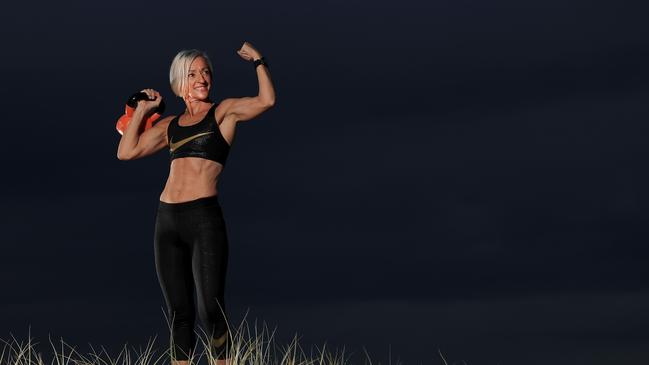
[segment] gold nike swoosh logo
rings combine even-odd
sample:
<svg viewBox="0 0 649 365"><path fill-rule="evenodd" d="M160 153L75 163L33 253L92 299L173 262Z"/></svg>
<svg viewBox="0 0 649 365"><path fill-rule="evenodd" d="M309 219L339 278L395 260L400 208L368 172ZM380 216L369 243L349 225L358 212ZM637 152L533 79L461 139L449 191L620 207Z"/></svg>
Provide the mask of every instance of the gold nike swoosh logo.
<svg viewBox="0 0 649 365"><path fill-rule="evenodd" d="M214 133L213 131L209 131L211 132L207 132L199 133L195 135L188 137L176 142L171 142L170 140L170 151L173 152L178 148L188 142L196 138L209 134Z"/></svg>

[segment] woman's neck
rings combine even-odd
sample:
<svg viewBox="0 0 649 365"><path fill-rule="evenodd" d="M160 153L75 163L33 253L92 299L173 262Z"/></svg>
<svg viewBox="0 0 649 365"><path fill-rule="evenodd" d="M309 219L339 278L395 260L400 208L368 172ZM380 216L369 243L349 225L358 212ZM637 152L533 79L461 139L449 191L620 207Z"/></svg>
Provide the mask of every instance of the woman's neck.
<svg viewBox="0 0 649 365"><path fill-rule="evenodd" d="M211 107L212 101L208 99L203 100L196 100L186 101L186 108L185 113L192 117L198 114L202 114L203 112Z"/></svg>

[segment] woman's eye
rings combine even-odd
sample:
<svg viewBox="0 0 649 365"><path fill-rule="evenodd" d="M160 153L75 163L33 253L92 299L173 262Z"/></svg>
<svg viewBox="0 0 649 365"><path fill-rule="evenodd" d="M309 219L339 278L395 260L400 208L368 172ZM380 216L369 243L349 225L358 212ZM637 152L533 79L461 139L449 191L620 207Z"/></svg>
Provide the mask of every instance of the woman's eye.
<svg viewBox="0 0 649 365"><path fill-rule="evenodd" d="M192 77L196 76L194 75L196 74L191 73L187 76Z"/></svg>

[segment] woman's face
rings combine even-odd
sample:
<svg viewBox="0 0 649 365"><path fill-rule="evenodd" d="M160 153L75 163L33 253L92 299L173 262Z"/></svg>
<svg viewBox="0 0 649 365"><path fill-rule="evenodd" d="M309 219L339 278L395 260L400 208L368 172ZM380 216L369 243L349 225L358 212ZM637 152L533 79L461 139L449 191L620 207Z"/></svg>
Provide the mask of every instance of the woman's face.
<svg viewBox="0 0 649 365"><path fill-rule="evenodd" d="M211 84L211 78L212 76L205 58L199 56L194 59L190 66L190 69L187 76L188 94L189 100L194 99L203 100L207 99Z"/></svg>

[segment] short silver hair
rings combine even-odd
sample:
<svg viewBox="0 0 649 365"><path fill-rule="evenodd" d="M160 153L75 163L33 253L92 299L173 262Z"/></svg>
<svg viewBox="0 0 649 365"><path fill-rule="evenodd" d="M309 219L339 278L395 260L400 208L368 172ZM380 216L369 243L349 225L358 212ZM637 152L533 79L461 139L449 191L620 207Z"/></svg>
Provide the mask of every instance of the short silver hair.
<svg viewBox="0 0 649 365"><path fill-rule="evenodd" d="M172 90L178 97L184 97L183 93L187 87L187 79L191 63L199 56L205 58L211 74L213 75L213 71L211 61L205 52L197 49L192 49L188 50L182 50L176 54L171 64L169 76Z"/></svg>

